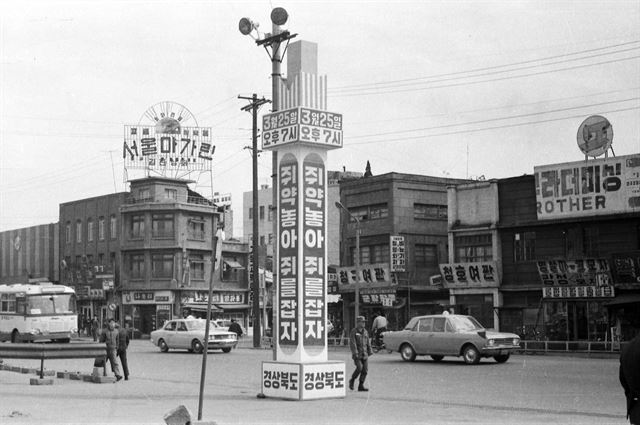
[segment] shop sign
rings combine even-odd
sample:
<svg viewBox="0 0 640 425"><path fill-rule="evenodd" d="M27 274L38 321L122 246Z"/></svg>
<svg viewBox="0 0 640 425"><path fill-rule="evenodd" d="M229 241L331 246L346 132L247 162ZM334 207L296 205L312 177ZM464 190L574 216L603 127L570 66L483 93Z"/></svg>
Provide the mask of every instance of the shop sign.
<svg viewBox="0 0 640 425"><path fill-rule="evenodd" d="M537 216L539 220L635 212L640 211L640 154L632 155L540 166L534 168L537 208Z"/></svg>
<svg viewBox="0 0 640 425"><path fill-rule="evenodd" d="M405 241L404 236L390 236L390 250L391 248L390 259L391 263L390 266L391 272L404 272L406 267L405 246Z"/></svg>
<svg viewBox="0 0 640 425"><path fill-rule="evenodd" d="M396 300L396 290L393 286L389 288L368 288L360 290L360 296L362 304L381 305L388 307L391 307Z"/></svg>
<svg viewBox="0 0 640 425"><path fill-rule="evenodd" d="M372 264L361 265L358 271L355 266L337 268L339 279L338 284L341 291L352 289L356 282L360 282L360 288L389 286L393 284L388 263L378 263Z"/></svg>
<svg viewBox="0 0 640 425"><path fill-rule="evenodd" d="M245 292L214 292L212 295L212 304L243 304L245 299ZM191 302L201 302L206 303L208 299L208 292L204 291L197 291L192 294L192 296L185 299L183 299L183 304Z"/></svg>
<svg viewBox="0 0 640 425"><path fill-rule="evenodd" d="M497 263L494 261L486 262L452 263L438 265L442 276L443 286L448 289L453 288L486 287L499 287L500 281L497 270Z"/></svg>
<svg viewBox="0 0 640 425"><path fill-rule="evenodd" d="M101 300L105 299L104 290L100 289L89 288L88 293L88 298L91 299L97 300Z"/></svg>
<svg viewBox="0 0 640 425"><path fill-rule="evenodd" d="M583 259L569 260L559 260L537 261L536 263L543 286L610 286L612 282L610 266L606 259L588 258Z"/></svg>
<svg viewBox="0 0 640 425"><path fill-rule="evenodd" d="M614 282L617 286L619 284L636 285L640 284L640 251L635 251L631 252L612 254L612 271Z"/></svg>
<svg viewBox="0 0 640 425"><path fill-rule="evenodd" d="M326 291L330 294L337 294L338 292L338 274L336 273L328 273L327 281L328 285L328 290Z"/></svg>
<svg viewBox="0 0 640 425"><path fill-rule="evenodd" d="M123 294L123 304L154 304L163 303L172 304L174 299L172 291L128 291Z"/></svg>
<svg viewBox="0 0 640 425"><path fill-rule="evenodd" d="M559 287L543 287L543 298L611 298L615 296L614 289L612 286L604 286L600 287L596 286L569 286Z"/></svg>
<svg viewBox="0 0 640 425"><path fill-rule="evenodd" d="M342 114L335 113L302 107L299 107L264 115L262 122L262 149L269 149L295 143L319 145L325 148L342 148Z"/></svg>

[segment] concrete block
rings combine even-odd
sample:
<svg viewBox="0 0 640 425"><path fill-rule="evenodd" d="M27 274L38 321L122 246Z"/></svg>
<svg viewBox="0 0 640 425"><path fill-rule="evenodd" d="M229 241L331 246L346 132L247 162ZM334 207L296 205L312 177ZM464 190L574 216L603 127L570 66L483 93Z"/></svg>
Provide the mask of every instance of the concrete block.
<svg viewBox="0 0 640 425"><path fill-rule="evenodd" d="M41 378L43 379L37 378L30 378L30 385L53 385L53 379L51 378Z"/></svg>
<svg viewBox="0 0 640 425"><path fill-rule="evenodd" d="M81 375L82 382L93 382L93 375L90 375L85 374Z"/></svg>
<svg viewBox="0 0 640 425"><path fill-rule="evenodd" d="M187 425L192 423L192 416L190 410L183 405L181 405L170 411L164 415L164 420L167 425Z"/></svg>
<svg viewBox="0 0 640 425"><path fill-rule="evenodd" d="M39 371L39 369L29 368L24 367L22 368L21 369L21 373L26 374L31 374L38 373Z"/></svg>
<svg viewBox="0 0 640 425"><path fill-rule="evenodd" d="M98 367L94 367L92 373L93 376L98 376L102 375L103 370L102 369L104 368Z"/></svg>
<svg viewBox="0 0 640 425"><path fill-rule="evenodd" d="M56 377L58 378L65 379L69 379L69 372L57 372Z"/></svg>
<svg viewBox="0 0 640 425"><path fill-rule="evenodd" d="M21 373L22 369L22 367L18 366L11 366L10 369L11 371Z"/></svg>
<svg viewBox="0 0 640 425"><path fill-rule="evenodd" d="M83 379L81 374L78 372L74 372L76 373L70 373L69 375L69 379L74 380L81 380Z"/></svg>
<svg viewBox="0 0 640 425"><path fill-rule="evenodd" d="M116 378L115 377L107 376L93 376L92 374L92 382L101 384L102 383L114 383L116 382Z"/></svg>
<svg viewBox="0 0 640 425"><path fill-rule="evenodd" d="M56 376L56 371L52 370L44 370L43 372L43 376ZM39 369L35 369L33 373L37 374L38 375L40 374L40 370Z"/></svg>

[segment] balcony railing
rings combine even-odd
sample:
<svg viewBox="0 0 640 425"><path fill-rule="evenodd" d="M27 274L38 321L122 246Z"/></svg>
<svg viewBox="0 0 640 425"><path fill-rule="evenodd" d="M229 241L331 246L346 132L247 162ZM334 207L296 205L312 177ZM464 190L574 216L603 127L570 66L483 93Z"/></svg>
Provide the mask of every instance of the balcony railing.
<svg viewBox="0 0 640 425"><path fill-rule="evenodd" d="M155 203L165 203L178 202L183 203L185 202L184 198L180 199L167 198L159 197L157 200L152 197L138 198L130 195L125 198L125 204L132 204ZM214 204L210 201L204 198L198 197L194 197L190 196L186 198L186 203L190 204L201 205L213 206Z"/></svg>

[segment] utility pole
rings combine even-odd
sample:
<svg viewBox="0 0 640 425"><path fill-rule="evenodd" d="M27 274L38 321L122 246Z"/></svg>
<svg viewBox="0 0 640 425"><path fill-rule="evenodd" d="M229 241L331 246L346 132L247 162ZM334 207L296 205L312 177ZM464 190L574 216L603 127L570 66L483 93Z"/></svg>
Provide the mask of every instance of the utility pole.
<svg viewBox="0 0 640 425"><path fill-rule="evenodd" d="M241 108L241 111L252 112L252 146L253 168L253 213L252 218L253 222L252 251L252 274L251 291L253 295L253 303L252 307L253 321L253 345L255 349L261 347L260 310L259 305L260 297L258 267L258 243L259 239L258 216L258 151L257 144L258 140L257 127L257 112L261 105L271 102L263 98L259 99L255 93L250 97L237 96L240 99L249 100L249 104Z"/></svg>

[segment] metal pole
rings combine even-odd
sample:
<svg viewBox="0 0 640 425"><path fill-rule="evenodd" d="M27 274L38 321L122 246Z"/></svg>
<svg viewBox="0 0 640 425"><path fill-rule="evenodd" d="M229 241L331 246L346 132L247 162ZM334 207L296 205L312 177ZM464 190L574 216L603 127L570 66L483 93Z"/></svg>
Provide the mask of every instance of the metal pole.
<svg viewBox="0 0 640 425"><path fill-rule="evenodd" d="M360 222L356 217L356 254L355 252L356 258L355 262L356 270L356 277L357 275L355 286L355 310L356 322L359 315L359 301L360 293L359 295L360 279Z"/></svg>
<svg viewBox="0 0 640 425"><path fill-rule="evenodd" d="M273 43L272 48L272 112L280 111L279 89L279 85L281 77L281 64L280 43ZM278 246L279 242L278 227L278 219L280 212L276 208L273 222L273 237L272 272L272 290L278 291L278 260ZM279 318L279 306L272 302L272 327L271 331L272 345L272 360L277 361L277 345L274 341L278 334ZM273 207L277 208L278 194L278 178L277 174L278 164L277 150L272 150L272 199ZM279 26L273 23L272 28L273 35L278 35L281 31ZM277 301L280 298L276 297Z"/></svg>
<svg viewBox="0 0 640 425"><path fill-rule="evenodd" d="M252 285L253 303L252 307L253 317L253 347L258 349L261 345L260 316L259 304L258 263L259 261L258 250L259 237L258 214L259 203L258 198L258 160L257 137L257 117L258 99L256 94L252 95L252 143L253 165L253 236L252 259Z"/></svg>
<svg viewBox="0 0 640 425"><path fill-rule="evenodd" d="M202 361L198 409L198 421L202 420L202 410L203 400L204 384L206 376L206 367L207 361L208 343L210 327L211 306L213 293L213 278L215 271L216 255L221 254L216 252L217 241L219 236L217 234L213 239L210 271L209 282L209 290L207 304L207 312L205 328L204 343ZM215 219L211 221L215 224Z"/></svg>

